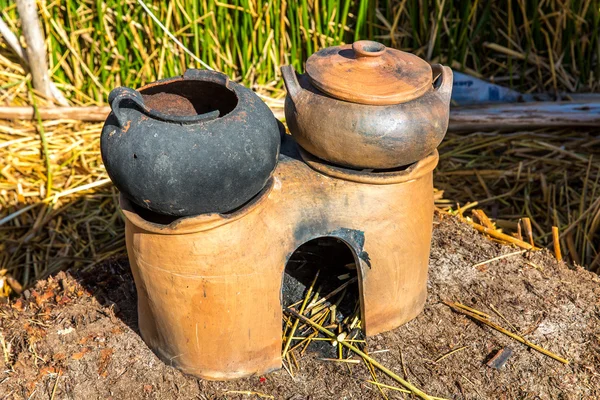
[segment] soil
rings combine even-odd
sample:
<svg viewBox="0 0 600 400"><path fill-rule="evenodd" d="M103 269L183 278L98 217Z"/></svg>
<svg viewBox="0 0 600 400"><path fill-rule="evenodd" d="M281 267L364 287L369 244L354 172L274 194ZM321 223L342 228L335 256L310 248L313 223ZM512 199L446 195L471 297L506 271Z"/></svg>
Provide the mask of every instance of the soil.
<svg viewBox="0 0 600 400"><path fill-rule="evenodd" d="M412 321L394 331L368 338L368 348L374 358L431 395L453 399L600 399L600 278L586 271L559 262L546 250L514 255L479 266L473 265L500 255L514 253L517 249L495 243L452 217L437 214L430 261L429 296L424 312ZM298 360L300 368L292 378L285 370L231 382L208 382L185 375L160 361L144 343L137 330L135 287L125 258L120 258L85 271L62 272L36 284L20 297L0 306L0 365L0 399L247 399L260 397L282 399L375 399L383 396L373 385L366 382L371 377L364 364L344 364L322 361L317 346ZM564 365L450 309L441 300L457 301L491 315L492 320L505 327L509 324L495 313L493 307L529 340L571 361ZM510 348L513 353L504 366L497 370L485 364L503 348ZM401 392L382 389L389 399L405 398ZM379 372L378 379L387 384L396 384ZM458 349L459 350L436 362L441 356Z"/></svg>

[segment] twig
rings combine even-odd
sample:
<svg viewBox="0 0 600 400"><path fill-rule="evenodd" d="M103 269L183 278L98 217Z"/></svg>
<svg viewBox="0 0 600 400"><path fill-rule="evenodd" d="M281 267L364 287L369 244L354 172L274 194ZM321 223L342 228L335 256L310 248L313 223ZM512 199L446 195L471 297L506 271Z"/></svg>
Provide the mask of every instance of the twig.
<svg viewBox="0 0 600 400"><path fill-rule="evenodd" d="M403 353L401 348L399 348L399 352L402 369L404 377L404 379L407 379L408 381L408 375L404 360Z"/></svg>
<svg viewBox="0 0 600 400"><path fill-rule="evenodd" d="M454 303L446 301L442 302L455 311L461 313L486 325L518 341L537 351L554 359L564 364L569 364L569 361L545 349L530 342L522 337L507 330L483 317L460 308Z"/></svg>

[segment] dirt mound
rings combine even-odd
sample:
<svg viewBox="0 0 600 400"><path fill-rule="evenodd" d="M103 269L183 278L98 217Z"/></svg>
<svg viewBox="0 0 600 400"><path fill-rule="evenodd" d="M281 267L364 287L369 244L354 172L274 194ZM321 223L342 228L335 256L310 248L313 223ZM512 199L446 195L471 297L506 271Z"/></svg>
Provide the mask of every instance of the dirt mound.
<svg viewBox="0 0 600 400"><path fill-rule="evenodd" d="M546 251L518 254L478 266L473 265L497 256L514 253L516 249L494 243L452 218L437 216L430 263L429 296L425 310L419 317L398 329L368 339L368 348L373 357L433 396L461 399L518 399L537 398L600 399L600 279L582 269L572 269L558 262ZM285 370L232 382L207 382L187 376L158 360L141 339L136 329L135 289L126 261L119 259L83 272L61 273L38 283L21 297L0 306L0 346L1 352L0 399L96 399L248 398L264 396L280 399L383 398L376 387L364 381L372 379L364 364L342 364L319 360L320 355L310 350L299 361L300 369L292 378ZM570 365L564 365L470 319L451 310L441 300L457 301L492 315L493 320L505 327L510 323L529 340L570 360ZM508 347L514 352L499 371L485 365L497 351ZM383 389L389 399L405 397L401 392ZM395 385L382 374L378 374L379 381ZM453 349L457 351L440 360Z"/></svg>

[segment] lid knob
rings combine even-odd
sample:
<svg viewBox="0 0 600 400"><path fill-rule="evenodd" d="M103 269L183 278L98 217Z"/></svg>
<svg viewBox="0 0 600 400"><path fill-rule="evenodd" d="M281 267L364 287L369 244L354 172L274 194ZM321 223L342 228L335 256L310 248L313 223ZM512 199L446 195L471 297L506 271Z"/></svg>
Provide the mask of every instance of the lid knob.
<svg viewBox="0 0 600 400"><path fill-rule="evenodd" d="M386 51L386 46L380 43L375 41L366 40L362 40L353 43L352 48L357 58L366 57L377 57L382 55Z"/></svg>

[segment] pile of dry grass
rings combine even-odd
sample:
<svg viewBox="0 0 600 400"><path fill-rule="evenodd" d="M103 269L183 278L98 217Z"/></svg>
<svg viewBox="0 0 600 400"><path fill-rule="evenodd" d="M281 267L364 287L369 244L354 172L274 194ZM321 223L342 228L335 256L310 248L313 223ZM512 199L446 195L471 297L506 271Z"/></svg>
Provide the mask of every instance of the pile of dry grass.
<svg viewBox="0 0 600 400"><path fill-rule="evenodd" d="M117 205L117 196L104 170L99 153L100 125L63 120L41 122L17 121L0 125L0 281L5 292L7 280L17 289L66 266L89 266L124 251L123 224ZM449 134L440 148L441 162L436 174L437 205L448 211L462 213L469 208L479 207L495 220L498 228L510 233L519 229L519 218L528 217L533 225L535 245L550 246L552 225L559 228L562 250L571 260L596 271L600 266L600 195L597 133L563 130L537 132ZM360 5L357 16L351 16L355 35L371 36L433 60L469 68L474 75L495 76L534 90L598 90L598 37L589 34L598 30L600 8L591 1L573 3L571 9L560 8L560 2L540 4L533 11L521 0L512 3L514 10L503 10L491 3L465 2L460 9L445 1L416 13L422 2L392 1L387 8L369 9ZM52 53L53 77L75 104L100 104L108 88L117 84L140 84L157 76L172 75L189 65L189 60L148 20L147 26L139 26L131 16L142 17L133 0L129 0L120 8L106 8L98 23L91 12L98 4L90 2L65 4L41 2L43 21ZM323 35L333 34L327 22L301 30L297 39L312 41L296 44L299 53L287 60L280 44L277 57L243 59L245 65L233 63L216 47L214 66L247 72L237 77L250 80L275 98L283 96L283 91L273 86L279 64L292 61L298 68L309 51L333 43ZM30 78L4 43L0 42L0 105L46 105L45 100L30 88ZM203 24L197 33L182 2L171 2L166 10L157 5L154 10L178 20L177 36L187 41L210 33ZM246 1L247 8L218 6L223 25L241 12L246 20L256 22L247 33L261 36L268 15L249 11L255 2ZM297 10L314 12L309 15L294 14L304 25L321 17L313 3L303 2ZM18 24L13 5L5 5L2 15L16 31ZM134 69L142 51L154 48L140 68ZM334 40L341 41L347 28L345 21ZM264 62L269 72L259 79L257 74ZM341 3L329 2L327 11L333 13ZM194 9L195 20L205 21L200 9ZM275 40L272 35L261 39L271 47ZM131 45L123 47L122 38L132 37ZM104 39L88 40L90 31ZM196 53L209 51L191 46ZM285 20L286 30L295 20ZM115 37L113 31L121 32L120 40ZM95 57L108 52L107 58ZM155 46L144 46L146 40Z"/></svg>
<svg viewBox="0 0 600 400"><path fill-rule="evenodd" d="M99 138L102 124L88 124L65 121L47 121L40 125L24 121L0 125L0 192L0 274L14 276L21 284L26 285L68 266L87 266L100 262L113 255L125 252L122 220L117 209L118 197L107 176L99 152ZM40 133L43 129L48 152L44 154ZM48 188L48 177L51 177L52 187ZM49 171L45 165L46 156L49 162Z"/></svg>
<svg viewBox="0 0 600 400"><path fill-rule="evenodd" d="M527 237L527 228L518 222L523 218L528 218L532 226L534 244L538 246L549 246L553 244L552 227L556 226L559 232L562 251L572 261L596 272L600 267L600 139L598 131L568 130L539 130L508 133L491 132L487 133L477 132L469 134L449 134L439 148L441 154L439 166L435 173L435 187L443 191L444 200L438 200L438 206L461 213L469 209L482 209L496 222L496 226L510 233Z"/></svg>
<svg viewBox="0 0 600 400"><path fill-rule="evenodd" d="M70 121L46 121L41 124L22 121L0 125L0 229L0 271L26 285L59 269L74 265L83 267L95 264L114 255L124 253L123 222L118 209L118 197L107 176L101 161L99 149L100 124L88 124ZM440 209L467 215L469 209L481 208L495 221L497 227L508 233L517 232L519 219L530 217L536 246L552 245L551 228L557 226L561 234L561 248L568 259L597 271L599 266L600 222L600 147L597 132L560 130L510 133L483 133L463 134L449 133L440 147L441 161L435 173L436 203ZM43 129L48 151L44 155L40 133ZM52 189L47 186L49 171L52 178ZM49 159L50 171L45 168L45 156Z"/></svg>

